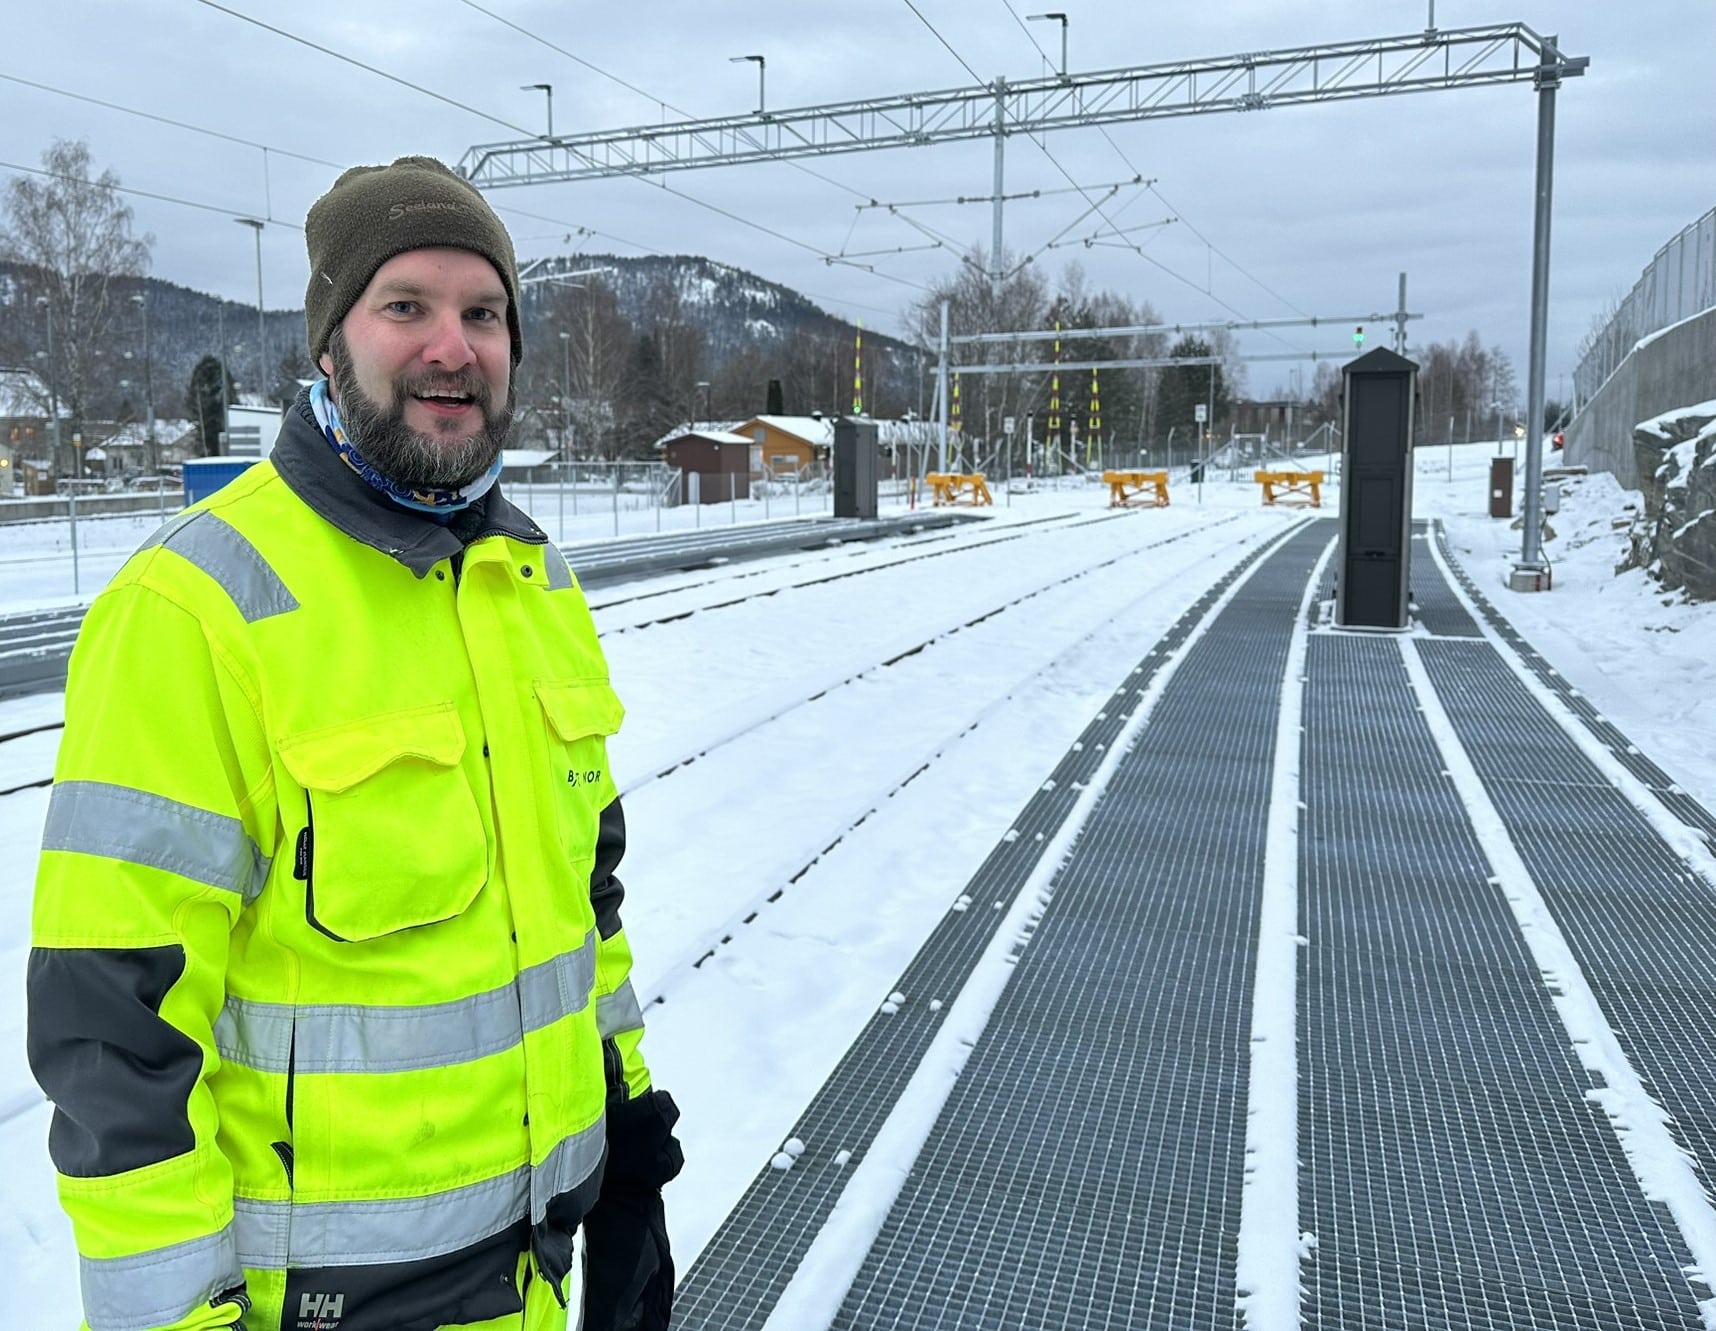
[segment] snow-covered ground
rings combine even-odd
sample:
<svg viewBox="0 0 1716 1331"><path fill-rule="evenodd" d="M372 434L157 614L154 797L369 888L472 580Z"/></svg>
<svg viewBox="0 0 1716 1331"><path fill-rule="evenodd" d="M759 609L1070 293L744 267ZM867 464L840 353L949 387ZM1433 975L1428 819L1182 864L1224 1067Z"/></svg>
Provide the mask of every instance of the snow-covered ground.
<svg viewBox="0 0 1716 1331"><path fill-rule="evenodd" d="M978 524L888 545L847 547L593 593L614 679L630 710L612 757L628 802L627 917L649 1029L644 1052L682 1106L687 1171L668 1193L679 1268L686 1270L756 1172L780 1150L794 1120L994 843L1106 696L1181 613L1239 559L1304 515L1260 506L1256 484L1177 484L1172 508L1109 515L1098 487L1011 495ZM1552 542L1554 592L1513 595L1504 586L1520 533L1485 516L1490 444L1420 453L1414 512L1445 519L1457 558L1540 651L1700 802L1716 808L1716 757L1707 741L1716 693L1716 609L1664 598L1640 573L1612 576L1621 538L1611 523L1633 499L1602 476L1567 482ZM0 1258L0 1327L72 1326L77 1266L44 1148L49 1113L24 1064L21 995L35 854L48 797L40 790L0 797L0 842L11 850L0 888L0 973L13 1000L0 1006ZM47 773L54 734L0 748L0 790ZM61 698L54 695L0 704L0 735L59 718ZM0 565L0 608L70 596L17 582Z"/></svg>

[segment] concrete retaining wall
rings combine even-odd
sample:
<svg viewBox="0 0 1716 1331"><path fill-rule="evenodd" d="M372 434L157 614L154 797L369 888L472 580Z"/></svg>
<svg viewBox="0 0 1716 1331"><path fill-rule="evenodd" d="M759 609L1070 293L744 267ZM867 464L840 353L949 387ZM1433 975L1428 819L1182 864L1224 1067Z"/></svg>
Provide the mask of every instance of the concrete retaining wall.
<svg viewBox="0 0 1716 1331"><path fill-rule="evenodd" d="M1634 459L1634 427L1641 422L1677 408L1716 399L1716 307L1652 336L1632 351L1569 426L1564 452L1568 463L1611 472L1626 489L1642 488Z"/></svg>

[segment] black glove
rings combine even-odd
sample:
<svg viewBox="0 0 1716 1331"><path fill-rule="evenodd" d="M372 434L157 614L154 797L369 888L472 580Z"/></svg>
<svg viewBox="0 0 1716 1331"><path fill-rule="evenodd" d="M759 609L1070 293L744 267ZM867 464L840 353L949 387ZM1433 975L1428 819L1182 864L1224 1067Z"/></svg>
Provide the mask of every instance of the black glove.
<svg viewBox="0 0 1716 1331"><path fill-rule="evenodd" d="M667 1092L653 1091L635 1099L610 1103L607 1112L608 1157L598 1200L584 1220L587 1263L585 1286L584 1331L667 1331L671 1312L674 1272L660 1188L681 1170L684 1156L671 1130L680 1113Z"/></svg>

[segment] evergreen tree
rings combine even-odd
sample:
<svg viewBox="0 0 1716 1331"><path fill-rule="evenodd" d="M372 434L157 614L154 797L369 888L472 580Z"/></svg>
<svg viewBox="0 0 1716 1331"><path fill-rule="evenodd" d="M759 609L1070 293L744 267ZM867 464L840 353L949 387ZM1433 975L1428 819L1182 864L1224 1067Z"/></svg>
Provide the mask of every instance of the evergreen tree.
<svg viewBox="0 0 1716 1331"><path fill-rule="evenodd" d="M192 419L196 422L203 456L216 456L222 452L220 437L225 424L225 404L231 401L235 391L231 374L214 355L205 355L194 368L187 391L187 404Z"/></svg>
<svg viewBox="0 0 1716 1331"><path fill-rule="evenodd" d="M1230 417L1233 405L1231 392L1220 364L1209 365L1175 365L1163 371L1160 387L1158 426L1164 433L1172 427L1176 441L1197 439L1199 427L1195 420L1197 406L1214 406L1204 427L1213 434L1217 424ZM1208 357L1215 354L1210 342L1187 334L1169 350L1169 356L1180 358Z"/></svg>

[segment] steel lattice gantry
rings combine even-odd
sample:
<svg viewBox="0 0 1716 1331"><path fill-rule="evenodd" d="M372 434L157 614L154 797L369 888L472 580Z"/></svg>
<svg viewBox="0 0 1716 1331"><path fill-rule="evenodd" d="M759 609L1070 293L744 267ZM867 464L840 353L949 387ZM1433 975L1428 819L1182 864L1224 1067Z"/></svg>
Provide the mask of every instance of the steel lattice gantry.
<svg viewBox="0 0 1716 1331"><path fill-rule="evenodd" d="M1562 79L1583 74L1590 60L1563 54L1556 38L1514 23L1420 33L1081 74L1055 76L886 98L693 121L510 142L471 147L460 160L459 171L481 188L567 182L989 138L995 143L993 286L1001 284L1003 160L1006 137L1106 124L1530 81L1539 96L1527 420L1541 423L1544 408L1555 95ZM1547 590L1550 573L1541 548L1541 453L1535 445L1527 450L1521 554L1509 584L1520 591Z"/></svg>
<svg viewBox="0 0 1716 1331"><path fill-rule="evenodd" d="M1517 23L1449 30L1068 75L791 109L481 145L470 148L459 161L460 172L481 188L586 180L986 138L996 134L1035 133L1103 124L1537 80L1581 73L1586 61L1563 56L1553 39Z"/></svg>

